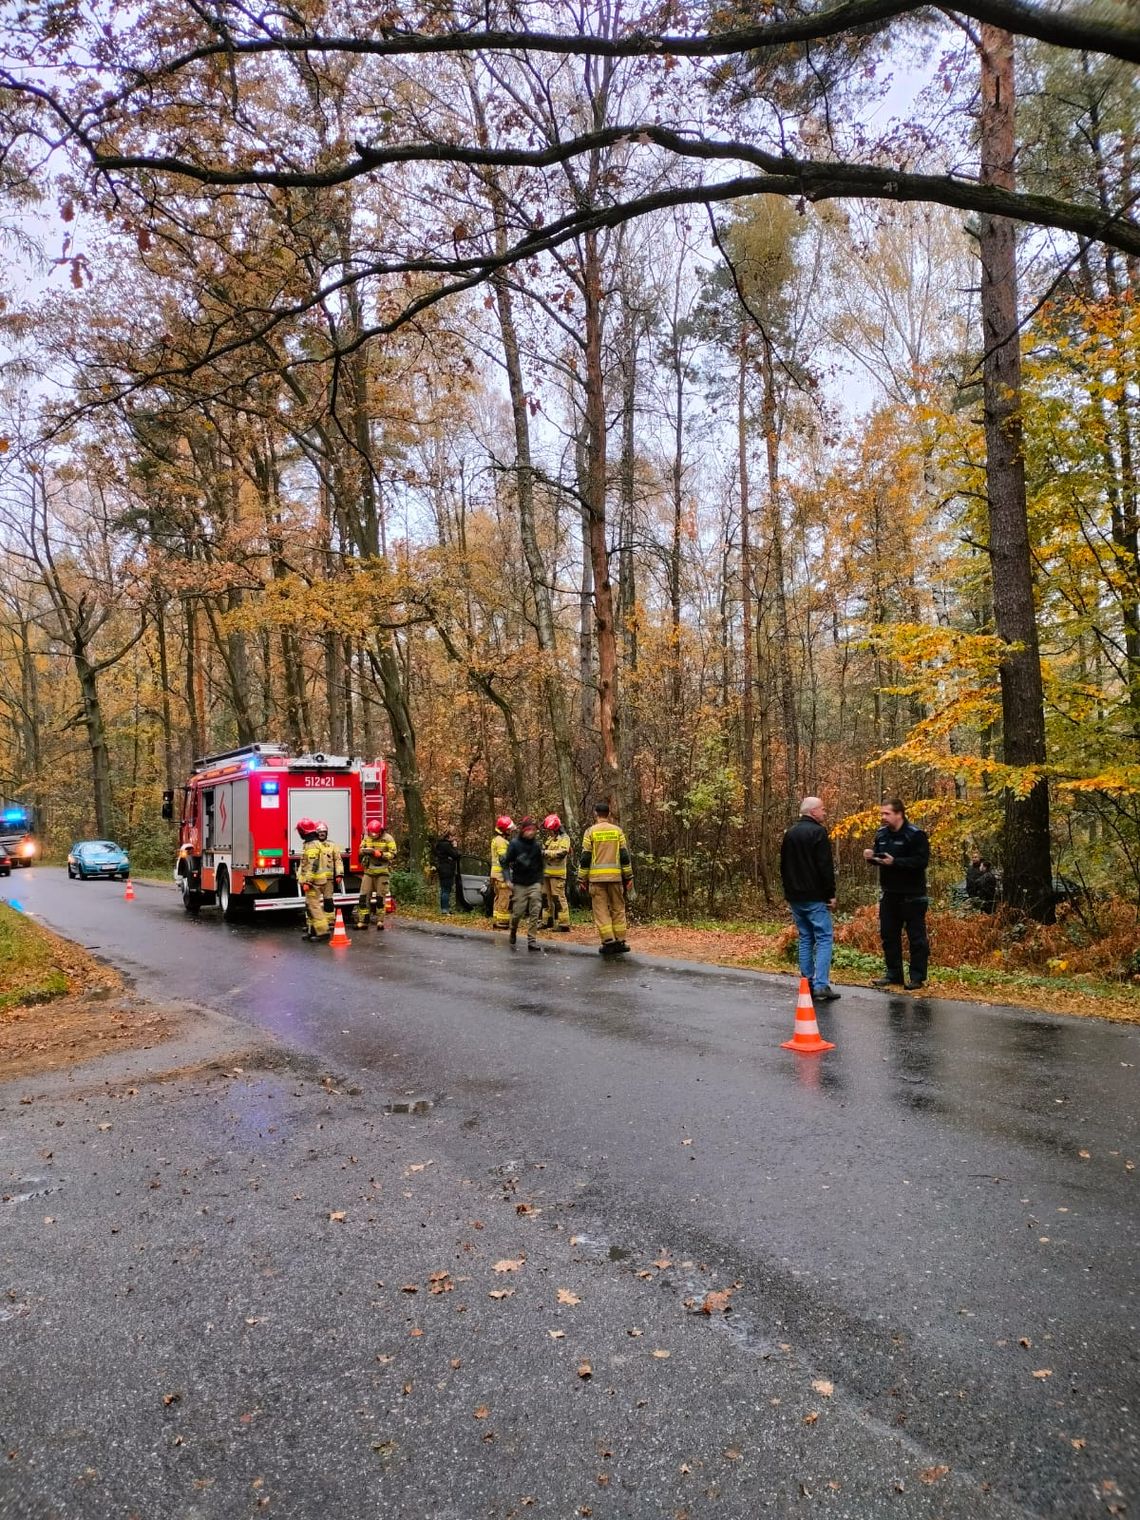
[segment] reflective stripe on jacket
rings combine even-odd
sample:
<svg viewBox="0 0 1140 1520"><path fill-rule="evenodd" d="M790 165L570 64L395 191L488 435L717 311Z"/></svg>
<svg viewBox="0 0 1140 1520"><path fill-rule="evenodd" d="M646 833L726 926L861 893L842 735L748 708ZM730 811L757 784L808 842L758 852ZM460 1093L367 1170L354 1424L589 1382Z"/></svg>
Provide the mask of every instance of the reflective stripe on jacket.
<svg viewBox="0 0 1140 1520"><path fill-rule="evenodd" d="M334 873L329 847L318 840L310 840L303 845L297 875L298 882L303 885L308 884L322 885L328 882Z"/></svg>
<svg viewBox="0 0 1140 1520"><path fill-rule="evenodd" d="M564 832L547 839L543 846L543 852L545 863L545 874L550 877L565 879L567 871L567 860L571 847L571 841Z"/></svg>
<svg viewBox="0 0 1140 1520"><path fill-rule="evenodd" d="M599 822L590 826L583 835L580 869L582 875L587 876L592 886L632 879L632 868L627 842L623 832L618 826L609 822Z"/></svg>
<svg viewBox="0 0 1140 1520"><path fill-rule="evenodd" d="M503 861L509 846L509 842L502 834L496 833L492 839L490 851L491 865L491 880L499 881L504 879L503 868Z"/></svg>
<svg viewBox="0 0 1140 1520"><path fill-rule="evenodd" d="M371 873L383 872L390 869L397 853L396 841L386 832L377 838L366 834L360 844L359 857L362 870Z"/></svg>

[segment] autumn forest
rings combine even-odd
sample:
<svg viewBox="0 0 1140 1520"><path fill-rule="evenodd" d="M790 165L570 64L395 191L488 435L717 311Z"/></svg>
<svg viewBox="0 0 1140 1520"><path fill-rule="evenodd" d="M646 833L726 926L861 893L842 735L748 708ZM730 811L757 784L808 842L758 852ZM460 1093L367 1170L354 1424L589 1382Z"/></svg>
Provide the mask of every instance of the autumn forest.
<svg viewBox="0 0 1140 1520"><path fill-rule="evenodd" d="M989 0L952 13L897 3L623 7L612 0L394 7L325 0L282 6L89 3L12 11L0 51L3 412L0 466L0 795L33 806L50 843L114 834L158 869L173 855L158 803L200 754L263 738L324 752L390 756L396 836L413 865L443 827L482 856L497 812L556 811L577 832L598 795L611 796L631 840L644 912L742 916L779 897L778 843L804 792L824 797L849 892L871 889L859 856L882 799L900 793L931 836L943 896L976 846L1002 870L1011 910L1048 919L1057 874L1140 905L1140 173L1135 0L1104 0L1059 11Z"/></svg>

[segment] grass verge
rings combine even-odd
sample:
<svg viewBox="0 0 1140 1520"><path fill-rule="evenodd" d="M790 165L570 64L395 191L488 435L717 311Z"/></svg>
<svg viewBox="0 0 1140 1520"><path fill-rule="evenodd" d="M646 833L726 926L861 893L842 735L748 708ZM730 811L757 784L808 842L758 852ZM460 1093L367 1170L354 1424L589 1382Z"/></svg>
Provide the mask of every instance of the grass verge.
<svg viewBox="0 0 1140 1520"><path fill-rule="evenodd" d="M0 904L0 1012L17 1007L46 1002L66 994L70 989L69 979L59 952L60 942L22 914L4 904Z"/></svg>

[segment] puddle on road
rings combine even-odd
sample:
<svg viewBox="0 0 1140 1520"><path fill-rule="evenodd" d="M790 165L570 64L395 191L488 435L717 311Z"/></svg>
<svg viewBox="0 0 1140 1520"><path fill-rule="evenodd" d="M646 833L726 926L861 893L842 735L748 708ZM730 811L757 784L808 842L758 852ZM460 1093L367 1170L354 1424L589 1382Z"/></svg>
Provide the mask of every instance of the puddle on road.
<svg viewBox="0 0 1140 1520"><path fill-rule="evenodd" d="M383 1105L383 1112L394 1115L404 1115L421 1116L430 1113L436 1105L445 1099L446 1094L437 1094L433 1096L417 1096L394 1100Z"/></svg>
<svg viewBox="0 0 1140 1520"><path fill-rule="evenodd" d="M45 1178L34 1177L22 1179L16 1183L13 1190L0 1193L0 1203L14 1205L50 1195L61 1188L62 1182L58 1180L52 1181Z"/></svg>

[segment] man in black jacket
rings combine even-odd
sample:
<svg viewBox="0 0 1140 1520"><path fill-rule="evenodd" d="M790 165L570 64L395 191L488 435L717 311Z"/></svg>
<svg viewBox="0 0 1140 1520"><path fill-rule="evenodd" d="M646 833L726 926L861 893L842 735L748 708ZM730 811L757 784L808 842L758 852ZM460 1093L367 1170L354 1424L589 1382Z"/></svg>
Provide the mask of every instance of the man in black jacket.
<svg viewBox="0 0 1140 1520"><path fill-rule="evenodd" d="M825 805L819 797L805 797L801 804L799 821L785 832L781 847L781 875L784 894L797 927L799 938L799 965L801 976L808 978L814 1002L829 1002L839 998L829 982L833 942L832 912L836 904L836 876L828 832L824 825Z"/></svg>
<svg viewBox="0 0 1140 1520"><path fill-rule="evenodd" d="M503 864L504 874L511 887L510 928L510 943L512 947L516 944L519 923L525 915L528 920L528 950L539 951L538 936L542 909L545 862L534 819L528 816L521 821L519 833L508 847Z"/></svg>
<svg viewBox="0 0 1140 1520"><path fill-rule="evenodd" d="M451 834L442 834L436 841L433 851L433 861L437 874L440 898L440 910L447 915L451 910L451 895L460 866L460 854L455 836Z"/></svg>
<svg viewBox="0 0 1140 1520"><path fill-rule="evenodd" d="M864 859L878 866L880 874L880 931L884 954L886 974L872 985L887 987L905 986L908 990L919 990L925 982L928 967L929 949L925 920L928 905L926 870L929 860L929 841L926 833L908 821L902 800L895 797L881 807L881 826L876 834L873 847L864 851ZM910 977L904 984L902 948L902 935L905 928L909 945Z"/></svg>

